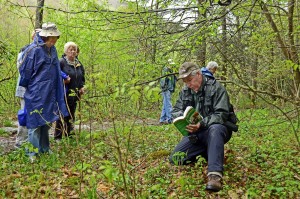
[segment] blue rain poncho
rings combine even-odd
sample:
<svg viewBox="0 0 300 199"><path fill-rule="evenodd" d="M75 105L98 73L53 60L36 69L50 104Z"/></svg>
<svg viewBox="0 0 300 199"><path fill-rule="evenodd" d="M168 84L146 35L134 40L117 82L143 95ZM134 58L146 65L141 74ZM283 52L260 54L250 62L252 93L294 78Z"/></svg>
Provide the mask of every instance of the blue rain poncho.
<svg viewBox="0 0 300 199"><path fill-rule="evenodd" d="M55 46L48 48L46 47L44 42L38 34L37 34L34 40L26 50L26 51L23 55L23 60L19 69L20 75L21 76L19 85L25 87L26 91L24 96L26 111L27 109L27 128L30 129L36 128L55 121L59 119L60 113L62 117L69 116L64 98L64 93L60 67L56 49Z"/></svg>

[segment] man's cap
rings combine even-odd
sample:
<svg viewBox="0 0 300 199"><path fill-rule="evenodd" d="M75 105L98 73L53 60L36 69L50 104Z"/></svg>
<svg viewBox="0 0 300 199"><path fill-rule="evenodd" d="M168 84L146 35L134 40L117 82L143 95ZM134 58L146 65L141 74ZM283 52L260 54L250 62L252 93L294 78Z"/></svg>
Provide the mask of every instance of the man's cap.
<svg viewBox="0 0 300 199"><path fill-rule="evenodd" d="M179 75L178 79L182 79L190 75L193 71L198 70L199 70L199 67L195 64L191 62L186 62L184 63L183 63L179 69Z"/></svg>
<svg viewBox="0 0 300 199"><path fill-rule="evenodd" d="M45 37L56 36L60 36L61 33L58 31L57 27L54 23L50 22L46 22L48 23L44 23L42 26L42 29L40 33L39 34L40 36Z"/></svg>

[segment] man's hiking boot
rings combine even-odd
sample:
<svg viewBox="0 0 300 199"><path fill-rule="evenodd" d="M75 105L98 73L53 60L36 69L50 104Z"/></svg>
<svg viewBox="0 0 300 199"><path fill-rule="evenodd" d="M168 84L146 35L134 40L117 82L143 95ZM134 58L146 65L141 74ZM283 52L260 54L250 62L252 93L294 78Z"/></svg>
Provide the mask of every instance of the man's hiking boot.
<svg viewBox="0 0 300 199"><path fill-rule="evenodd" d="M206 190L216 192L220 191L222 189L222 185L221 182L222 178L218 175L212 174L208 176L208 182L206 188Z"/></svg>

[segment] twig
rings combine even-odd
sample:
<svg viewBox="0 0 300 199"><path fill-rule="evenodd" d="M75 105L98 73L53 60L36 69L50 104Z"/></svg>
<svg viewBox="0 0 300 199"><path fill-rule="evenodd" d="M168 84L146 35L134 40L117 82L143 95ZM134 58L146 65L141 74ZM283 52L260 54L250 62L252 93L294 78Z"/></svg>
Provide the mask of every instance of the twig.
<svg viewBox="0 0 300 199"><path fill-rule="evenodd" d="M169 76L180 74L177 72L175 73L170 73L166 75L161 76L155 79L150 80L145 82L137 83L134 84L134 86L142 85L147 84L151 82L157 81L161 79L162 78Z"/></svg>

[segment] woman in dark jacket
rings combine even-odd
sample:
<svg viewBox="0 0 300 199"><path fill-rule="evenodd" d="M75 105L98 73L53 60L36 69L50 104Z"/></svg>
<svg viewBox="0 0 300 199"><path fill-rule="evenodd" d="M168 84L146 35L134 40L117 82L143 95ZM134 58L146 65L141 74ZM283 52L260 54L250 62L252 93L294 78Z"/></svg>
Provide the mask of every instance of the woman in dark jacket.
<svg viewBox="0 0 300 199"><path fill-rule="evenodd" d="M70 115L63 118L64 123L62 122L62 118L56 122L55 136L54 134L55 139L61 139L63 135L69 136L74 127L75 116L76 106L77 108L77 103L80 99L82 94L84 94L85 74L84 68L80 61L79 61L77 57L78 53L78 47L76 43L72 42L67 42L64 47L64 54L60 60L60 65L62 72L66 73L70 77L70 81L65 81L67 107Z"/></svg>

